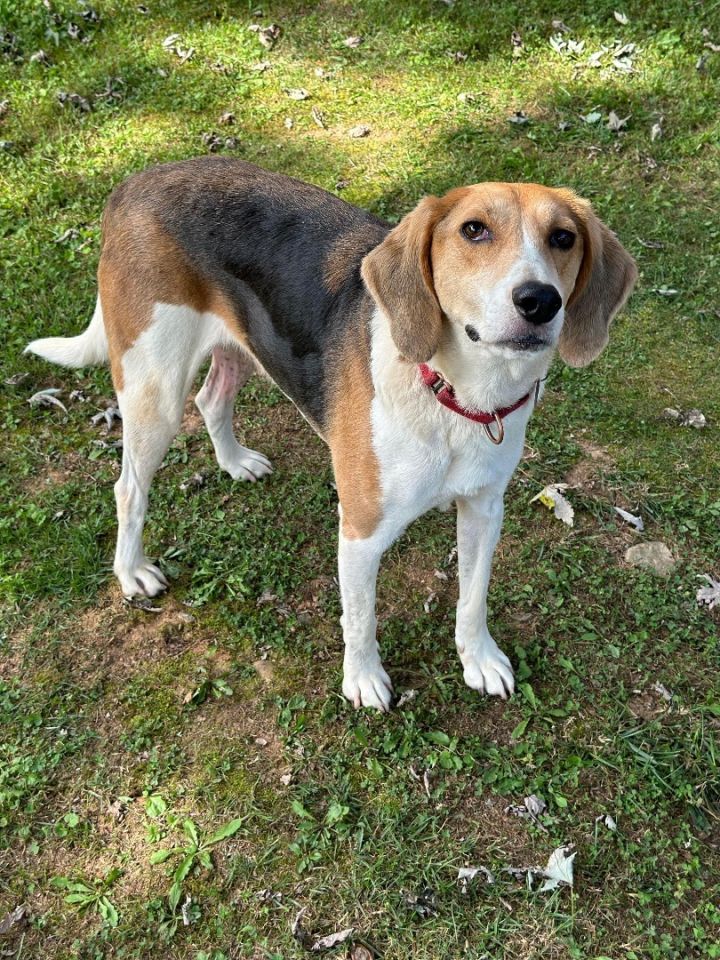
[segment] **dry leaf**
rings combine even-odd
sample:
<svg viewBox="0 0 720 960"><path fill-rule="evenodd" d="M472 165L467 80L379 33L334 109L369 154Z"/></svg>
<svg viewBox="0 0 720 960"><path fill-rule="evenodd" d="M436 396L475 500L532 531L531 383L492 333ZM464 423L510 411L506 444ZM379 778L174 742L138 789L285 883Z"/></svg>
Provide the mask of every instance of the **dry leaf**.
<svg viewBox="0 0 720 960"><path fill-rule="evenodd" d="M82 112L90 112L91 108L88 100L77 93L61 91L57 95L57 99L60 105L64 107L66 103L70 103L74 107Z"/></svg>
<svg viewBox="0 0 720 960"><path fill-rule="evenodd" d="M586 124L593 125L599 122L602 118L602 113L598 111L592 111L586 115L581 116L581 118Z"/></svg>
<svg viewBox="0 0 720 960"><path fill-rule="evenodd" d="M311 952L320 952L331 949L345 942L353 934L353 928L351 927L323 937L314 942L309 948Z"/></svg>
<svg viewBox="0 0 720 960"><path fill-rule="evenodd" d="M371 128L364 124L358 124L348 130L348 137L356 139L365 137L370 134Z"/></svg>
<svg viewBox="0 0 720 960"><path fill-rule="evenodd" d="M532 498L530 502L534 502L539 499L547 508L553 510L555 517L570 526L574 526L574 509L562 492L568 488L568 484L564 483L547 485L542 491Z"/></svg>
<svg viewBox="0 0 720 960"><path fill-rule="evenodd" d="M356 49L364 42L364 38L360 36L348 36L344 41L344 45L352 49Z"/></svg>
<svg viewBox="0 0 720 960"><path fill-rule="evenodd" d="M362 944L354 944L351 950L350 960L373 960L373 954L367 947Z"/></svg>
<svg viewBox="0 0 720 960"><path fill-rule="evenodd" d="M642 519L640 516L636 516L621 508L616 506L614 509L624 520L634 526L638 532L642 532L644 529L644 524Z"/></svg>
<svg viewBox="0 0 720 960"><path fill-rule="evenodd" d="M291 99L297 101L303 101L309 98L310 94L303 88L284 88L283 92Z"/></svg>
<svg viewBox="0 0 720 960"><path fill-rule="evenodd" d="M626 14L622 13L623 12L614 11L614 17L617 22L623 26L629 24L629 19Z"/></svg>
<svg viewBox="0 0 720 960"><path fill-rule="evenodd" d="M614 111L611 111L608 117L607 127L613 132L619 132L626 126L631 115L629 115L624 118L620 118L618 114Z"/></svg>
<svg viewBox="0 0 720 960"><path fill-rule="evenodd" d="M3 936L10 932L11 929L19 923L27 924L27 906L20 905L6 915L0 922L0 936Z"/></svg>
<svg viewBox="0 0 720 960"><path fill-rule="evenodd" d="M324 115L320 109L316 106L313 106L311 110L311 115L315 123L321 128L326 130L326 125Z"/></svg>
<svg viewBox="0 0 720 960"><path fill-rule="evenodd" d="M28 399L27 403L32 406L57 406L67 414L68 412L66 406L56 396L62 392L59 388L48 388L37 392Z"/></svg>
<svg viewBox="0 0 720 960"><path fill-rule="evenodd" d="M547 879L539 891L550 891L561 885L573 886L573 862L576 855L575 852L568 854L572 846L561 846L552 853L543 874Z"/></svg>
<svg viewBox="0 0 720 960"><path fill-rule="evenodd" d="M486 867L481 865L476 867L464 867L459 869L457 878L460 884L461 892L465 894L468 890L470 884L479 873L484 877L487 884L495 884L495 875Z"/></svg>
<svg viewBox="0 0 720 960"><path fill-rule="evenodd" d="M509 122L516 124L521 125L525 124L529 122L529 117L521 110L517 111L508 118Z"/></svg>
<svg viewBox="0 0 720 960"><path fill-rule="evenodd" d="M713 575L703 574L698 578L706 580L709 586L699 588L696 594L696 599L699 604L706 604L711 611L720 604L720 581L714 579Z"/></svg>

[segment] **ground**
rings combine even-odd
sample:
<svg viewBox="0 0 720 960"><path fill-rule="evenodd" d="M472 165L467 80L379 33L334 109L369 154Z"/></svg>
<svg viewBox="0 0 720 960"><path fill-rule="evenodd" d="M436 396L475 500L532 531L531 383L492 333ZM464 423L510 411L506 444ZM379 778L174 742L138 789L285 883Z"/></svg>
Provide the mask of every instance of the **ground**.
<svg viewBox="0 0 720 960"><path fill-rule="evenodd" d="M720 24L717 3L515 2L300 3L160 2L0 0L0 233L1 239L0 460L0 945L3 957L30 958L291 958L305 956L315 939L352 926L338 953L388 958L718 958L720 850L718 613L695 599L704 574L720 579L719 294ZM426 194L485 179L517 179L569 185L588 198L639 261L640 283L602 358L582 372L555 365L507 498L507 517L490 592L492 629L516 667L520 691L506 704L466 690L452 642L456 576L453 511L425 516L387 555L379 581L380 638L387 666L405 703L389 717L352 709L340 696L341 637L334 565L336 501L326 450L279 392L254 379L237 402L237 432L276 464L272 478L252 486L233 483L215 464L207 437L191 409L153 489L147 548L173 579L170 595L143 607L124 603L111 574L119 429L90 421L114 399L107 370L67 371L21 355L32 337L80 331L92 315L101 210L110 189L134 169L207 151L220 150L314 182L393 220ZM547 891L504 868L544 867L555 848L575 844L574 884ZM626 548L649 539L665 542L677 563L665 579L625 563ZM564 482L576 513L573 528L533 498L547 484ZM702 410L708 425L700 430L663 416L666 407ZM27 403L36 392L53 386L67 409ZM484 865L495 877L458 883L458 869ZM532 794L548 805L536 819L515 815ZM644 518L642 534L615 514L616 505ZM282 28L270 49L251 26Z"/></svg>

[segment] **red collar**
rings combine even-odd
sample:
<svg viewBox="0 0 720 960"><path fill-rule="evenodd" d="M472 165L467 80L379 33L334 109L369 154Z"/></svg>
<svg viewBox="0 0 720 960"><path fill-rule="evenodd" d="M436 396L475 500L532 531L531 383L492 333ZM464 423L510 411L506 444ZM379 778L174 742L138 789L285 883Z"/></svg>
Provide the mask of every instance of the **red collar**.
<svg viewBox="0 0 720 960"><path fill-rule="evenodd" d="M455 398L453 387L445 381L441 375L424 363L419 365L419 370L425 385L431 388L436 398L440 404L458 414L474 422L482 424L489 439L496 444L501 444L504 437L503 418L521 407L530 399L531 393L527 393L511 406L501 408L492 412L476 411L471 411L459 404ZM489 428L490 423L497 424L498 432L495 436ZM539 380L534 391L536 395L539 384Z"/></svg>

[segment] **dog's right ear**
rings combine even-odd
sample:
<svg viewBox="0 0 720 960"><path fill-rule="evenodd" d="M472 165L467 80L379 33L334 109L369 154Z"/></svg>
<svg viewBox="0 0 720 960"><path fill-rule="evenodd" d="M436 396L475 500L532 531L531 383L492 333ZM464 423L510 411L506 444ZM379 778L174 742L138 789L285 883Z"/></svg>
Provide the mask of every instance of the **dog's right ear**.
<svg viewBox="0 0 720 960"><path fill-rule="evenodd" d="M409 360L420 363L428 361L436 351L439 343L443 315L435 292L432 273L431 250L433 231L443 212L442 202L436 197L428 196L391 231L385 239L363 259L361 271L362 277L373 298L388 319L392 338L400 353Z"/></svg>

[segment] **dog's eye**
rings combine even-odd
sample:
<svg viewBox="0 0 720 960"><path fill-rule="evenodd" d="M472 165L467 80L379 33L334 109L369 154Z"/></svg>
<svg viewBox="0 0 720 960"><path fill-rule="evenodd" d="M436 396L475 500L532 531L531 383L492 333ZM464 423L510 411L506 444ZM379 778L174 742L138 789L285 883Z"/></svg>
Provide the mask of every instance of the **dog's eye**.
<svg viewBox="0 0 720 960"><path fill-rule="evenodd" d="M549 240L550 246L563 250L568 250L573 247L575 240L575 234L568 230L561 229L553 231L550 235Z"/></svg>
<svg viewBox="0 0 720 960"><path fill-rule="evenodd" d="M461 228L462 234L468 239L472 241L484 241L490 239L491 234L486 225L479 221L474 220L465 223Z"/></svg>

